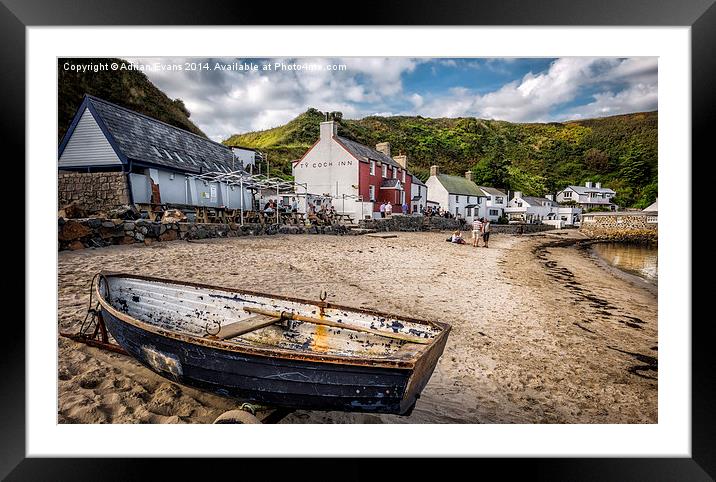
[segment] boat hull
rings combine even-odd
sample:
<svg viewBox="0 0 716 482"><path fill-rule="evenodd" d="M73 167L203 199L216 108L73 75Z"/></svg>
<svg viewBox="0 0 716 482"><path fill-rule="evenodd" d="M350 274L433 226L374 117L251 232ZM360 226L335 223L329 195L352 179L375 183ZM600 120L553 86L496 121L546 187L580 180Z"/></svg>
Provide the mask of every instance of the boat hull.
<svg viewBox="0 0 716 482"><path fill-rule="evenodd" d="M354 365L331 362L283 358L233 351L157 334L127 322L103 307L101 314L105 324L117 343L144 365L161 376L181 384L209 391L224 396L280 407L299 409L400 414L406 415L411 412L422 389L429 379L444 348L446 337L430 350L430 356L413 369L378 367L366 365Z"/></svg>

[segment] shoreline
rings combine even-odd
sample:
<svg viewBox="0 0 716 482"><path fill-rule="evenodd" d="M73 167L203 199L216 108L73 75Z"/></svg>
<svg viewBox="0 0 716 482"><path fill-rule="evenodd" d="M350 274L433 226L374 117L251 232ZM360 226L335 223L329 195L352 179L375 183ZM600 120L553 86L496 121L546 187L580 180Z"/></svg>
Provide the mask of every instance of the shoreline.
<svg viewBox="0 0 716 482"><path fill-rule="evenodd" d="M494 234L487 249L444 242L444 233L396 233L396 238L337 237L302 235L205 239L194 244L182 241L60 252L59 257L59 329L72 332L87 306L87 286L96 269L127 271L309 298L326 288L332 301L362 308L380 307L381 311L450 323L453 328L444 352L411 417L353 413L296 411L281 423L656 423L657 415L656 344L656 298L605 271L577 250L554 245L535 251L544 241L574 244L585 237L571 230L518 235ZM169 382L129 358L59 339L59 423L211 423L216 416L239 405L235 401Z"/></svg>

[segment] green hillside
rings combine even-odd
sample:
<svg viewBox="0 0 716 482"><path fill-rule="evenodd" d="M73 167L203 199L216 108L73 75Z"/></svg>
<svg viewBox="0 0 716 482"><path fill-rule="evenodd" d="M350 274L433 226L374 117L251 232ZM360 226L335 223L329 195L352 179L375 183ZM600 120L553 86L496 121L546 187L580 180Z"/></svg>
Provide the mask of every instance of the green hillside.
<svg viewBox="0 0 716 482"><path fill-rule="evenodd" d="M125 70L90 72L79 72L62 68L65 63L76 65L80 64L116 62L120 64L128 64L122 59L97 59L86 58L76 59L68 59L58 58L58 142L62 139L71 122L76 110L81 103L85 93L93 95L202 136L207 137L194 123L189 120L190 114L180 99L172 99L151 83L144 73L136 70Z"/></svg>
<svg viewBox="0 0 716 482"><path fill-rule="evenodd" d="M617 204L628 207L646 207L655 200L657 193L657 111L560 123L514 123L473 118L431 118L398 116L390 117L373 116L358 120L339 120L339 134L370 146L386 141L390 142L394 154L402 151L408 155L410 169L423 180L427 178L430 165L439 164L443 172L459 175L471 169L478 183L507 189L523 191L525 195L542 195L555 192L568 184L582 184L586 181L598 182L617 191ZM232 136L223 142L227 145L238 145L257 148L268 153L272 174L291 174L290 160L299 159L318 138L320 122L325 119L324 113L312 108L285 125L271 129Z"/></svg>

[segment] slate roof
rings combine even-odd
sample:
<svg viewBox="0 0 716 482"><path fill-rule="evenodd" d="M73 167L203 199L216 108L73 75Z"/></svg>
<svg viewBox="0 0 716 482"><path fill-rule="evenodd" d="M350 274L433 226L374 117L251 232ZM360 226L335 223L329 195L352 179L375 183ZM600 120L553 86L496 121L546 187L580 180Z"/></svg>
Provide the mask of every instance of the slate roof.
<svg viewBox="0 0 716 482"><path fill-rule="evenodd" d="M546 198L541 197L523 196L521 199L531 206L542 206L546 203L552 206L557 207L559 206L559 203L550 200Z"/></svg>
<svg viewBox="0 0 716 482"><path fill-rule="evenodd" d="M127 158L144 163L172 168L180 171L193 173L217 171L228 172L233 171L234 156L230 148L200 136L96 97L87 95L87 99L111 134L118 147Z"/></svg>
<svg viewBox="0 0 716 482"><path fill-rule="evenodd" d="M498 189L497 188L489 187L478 186L482 191L489 195L507 197L506 193L505 193Z"/></svg>
<svg viewBox="0 0 716 482"><path fill-rule="evenodd" d="M381 188L385 187L388 188L395 188L400 185L400 181L397 179L393 179L385 178L387 179L382 179L381 184Z"/></svg>
<svg viewBox="0 0 716 482"><path fill-rule="evenodd" d="M412 183L418 185L422 186L426 186L426 184L420 180L417 176L413 175L412 176Z"/></svg>
<svg viewBox="0 0 716 482"><path fill-rule="evenodd" d="M360 160L368 161L373 160L381 162L399 168L403 168L395 160L381 152L367 146L340 136L336 136L335 139L339 141L349 152Z"/></svg>
<svg viewBox="0 0 716 482"><path fill-rule="evenodd" d="M581 195L587 194L589 192L605 193L609 193L616 194L612 189L606 188L599 188L591 187L593 188L588 188L585 186L568 185L565 189L571 189Z"/></svg>
<svg viewBox="0 0 716 482"><path fill-rule="evenodd" d="M473 182L464 177L441 174L437 174L437 179L450 194L477 196L485 197L487 195Z"/></svg>

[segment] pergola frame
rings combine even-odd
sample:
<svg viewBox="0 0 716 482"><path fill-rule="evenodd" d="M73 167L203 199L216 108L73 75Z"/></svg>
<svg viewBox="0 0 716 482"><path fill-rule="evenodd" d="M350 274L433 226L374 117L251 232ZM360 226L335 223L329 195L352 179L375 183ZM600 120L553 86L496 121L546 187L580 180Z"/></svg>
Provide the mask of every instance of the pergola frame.
<svg viewBox="0 0 716 482"><path fill-rule="evenodd" d="M241 200L240 210L241 212L241 225L244 225L244 198L243 196L244 188L256 190L271 190L275 189L277 197L283 194L291 194L295 196L301 195L296 191L298 186L305 188L303 195L307 195L307 184L291 182L278 178L273 178L265 175L257 174L252 175L243 170L228 172L213 171L196 175L190 177L194 179L199 179L206 182L217 182L224 183L230 186L240 186ZM276 208L276 221L278 225L280 212Z"/></svg>

